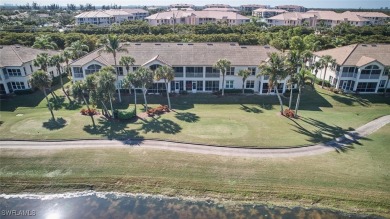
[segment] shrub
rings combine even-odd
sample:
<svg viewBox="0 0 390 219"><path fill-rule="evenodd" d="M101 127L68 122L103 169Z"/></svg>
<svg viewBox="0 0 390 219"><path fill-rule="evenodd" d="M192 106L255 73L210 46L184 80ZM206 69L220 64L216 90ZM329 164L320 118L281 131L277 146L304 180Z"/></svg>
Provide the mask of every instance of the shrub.
<svg viewBox="0 0 390 219"><path fill-rule="evenodd" d="M185 90L181 90L180 89L179 94L183 95L187 95L189 93Z"/></svg>
<svg viewBox="0 0 390 219"><path fill-rule="evenodd" d="M295 114L293 110L289 109L285 109L283 113L283 115L289 118L295 118Z"/></svg>
<svg viewBox="0 0 390 219"><path fill-rule="evenodd" d="M166 112L169 112L170 111L168 106L166 105L161 105L155 108L148 109L147 112L148 116L160 115Z"/></svg>
<svg viewBox="0 0 390 219"><path fill-rule="evenodd" d="M226 94L240 94L242 93L242 89L225 89L224 92ZM251 94L255 93L254 92L254 90L250 89L244 89L244 93ZM222 90L219 90L219 91L212 93L216 95L220 95L222 94Z"/></svg>
<svg viewBox="0 0 390 219"><path fill-rule="evenodd" d="M114 117L117 118L120 120L127 120L131 119L136 116L136 109L132 107L124 110L115 110L117 113L118 114Z"/></svg>
<svg viewBox="0 0 390 219"><path fill-rule="evenodd" d="M324 80L316 78L315 83L319 85L322 85L322 81ZM324 85L326 87L330 87L331 86L329 81L325 80Z"/></svg>
<svg viewBox="0 0 390 219"><path fill-rule="evenodd" d="M30 89L25 89L23 90L14 90L14 94L19 95L23 95L30 94L34 93L34 90Z"/></svg>
<svg viewBox="0 0 390 219"><path fill-rule="evenodd" d="M96 109L92 108L88 109L90 110L86 109L81 109L80 113L83 115L93 116L94 115L98 115L98 111Z"/></svg>

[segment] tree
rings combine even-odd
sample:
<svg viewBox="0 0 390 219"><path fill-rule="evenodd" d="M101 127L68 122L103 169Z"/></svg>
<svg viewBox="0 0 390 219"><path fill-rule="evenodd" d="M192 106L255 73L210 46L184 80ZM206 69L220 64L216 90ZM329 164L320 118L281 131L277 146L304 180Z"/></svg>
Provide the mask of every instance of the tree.
<svg viewBox="0 0 390 219"><path fill-rule="evenodd" d="M268 54L269 58L266 62L261 63L259 67L260 71L259 75L264 75L269 76L268 82L269 88L270 89L274 88L276 92L280 105L280 111L282 115L283 113L283 103L278 90L278 86L279 80L283 80L287 75L285 59L287 58L281 54L279 54L275 52Z"/></svg>
<svg viewBox="0 0 390 219"><path fill-rule="evenodd" d="M174 70L172 67L168 66L160 66L156 69L155 74L155 81L164 80L167 96L168 101L168 105L169 109L171 109L171 105L168 88L168 83L174 80Z"/></svg>
<svg viewBox="0 0 390 219"><path fill-rule="evenodd" d="M128 88L130 90L133 86L134 92L134 107L136 111L137 98L136 89L138 86L139 88L139 81L138 81L136 76L135 73L131 74L128 73L125 77L124 80L124 86Z"/></svg>
<svg viewBox="0 0 390 219"><path fill-rule="evenodd" d="M130 66L134 65L135 61L135 59L133 57L129 56L122 56L119 62L120 65L125 66L125 68L127 72L127 74L130 74ZM131 86L131 84L128 84L129 89L129 93L131 94L131 90L129 86Z"/></svg>
<svg viewBox="0 0 390 219"><path fill-rule="evenodd" d="M65 91L62 76L61 69L61 65L64 61L64 57L60 54L55 54L57 55L53 55L49 60L50 66L55 66L59 75L60 79L61 87L64 93L67 97L70 103L71 101L69 97Z"/></svg>
<svg viewBox="0 0 390 219"><path fill-rule="evenodd" d="M116 60L118 51L119 52L127 52L127 49L123 48L121 48L119 39L117 35L114 35L112 34L107 36L105 44L103 49L99 51L99 54L103 52L110 53L113 55L114 61L115 70L117 82L117 87L119 100L121 103L121 98L119 80L119 75L116 68L117 66L117 60Z"/></svg>
<svg viewBox="0 0 390 219"><path fill-rule="evenodd" d="M69 49L72 53L72 57L73 59L77 59L83 56L88 53L89 47L82 42L83 41L78 40L76 41L71 43L70 47L68 47Z"/></svg>
<svg viewBox="0 0 390 219"><path fill-rule="evenodd" d="M142 88L145 104L145 112L146 112L148 108L147 106L147 102L146 95L148 86L149 88L153 83L153 72L148 68L141 67L137 69L137 71L133 74L135 74L136 80L137 81L141 84L140 85Z"/></svg>
<svg viewBox="0 0 390 219"><path fill-rule="evenodd" d="M48 53L42 53L37 55L36 59L33 60L33 65L40 68L42 70L47 73L48 68L50 65L50 57Z"/></svg>
<svg viewBox="0 0 390 219"><path fill-rule="evenodd" d="M50 36L46 35L42 35L42 36L35 37L35 41L32 47L34 48L48 50L46 49L50 49L54 50L58 49L58 47L56 43L52 41L51 40Z"/></svg>
<svg viewBox="0 0 390 219"><path fill-rule="evenodd" d="M286 70L288 74L288 75L290 75L289 83L290 87L289 109L291 109L293 94L292 89L293 91L293 86L295 83L295 79L294 74L296 74L299 70L299 66L303 65L302 64L301 58L300 55L300 51L296 50L290 50L287 55L286 62Z"/></svg>
<svg viewBox="0 0 390 219"><path fill-rule="evenodd" d="M304 67L295 75L296 81L297 79L298 89L298 95L295 108L295 115L297 118L298 114L298 110L300 102L301 97L302 89L305 85L306 80L311 80L312 83L313 79L311 72L309 71Z"/></svg>
<svg viewBox="0 0 390 219"><path fill-rule="evenodd" d="M76 81L72 87L72 92L73 98L79 102L84 102L88 110L88 112L91 112L90 109L89 105L85 97L85 93L87 93L88 92L87 87L85 82L77 81ZM93 123L93 126L95 129L96 125L92 114L89 114Z"/></svg>
<svg viewBox="0 0 390 219"><path fill-rule="evenodd" d="M336 64L336 60L331 57L333 56L327 55L323 56L322 56L319 61L321 62L322 67L324 67L324 74L322 83L321 87L323 88L324 87L325 77L326 79L326 74L328 66L332 69L334 68L332 67Z"/></svg>
<svg viewBox="0 0 390 219"><path fill-rule="evenodd" d="M229 68L230 70L231 62L229 60L225 59L219 59L215 65L213 67L218 70L219 70L222 76L222 96L224 96L224 92L225 86L224 87L225 79L225 75L228 70Z"/></svg>
<svg viewBox="0 0 390 219"><path fill-rule="evenodd" d="M315 61L311 67L314 71L315 73L315 78L317 78L317 74L319 69L323 68L322 63L319 61ZM313 85L314 87L314 79L312 83Z"/></svg>
<svg viewBox="0 0 390 219"><path fill-rule="evenodd" d="M384 75L387 75L387 79L384 89L384 95L386 95L387 91L388 84L390 79L390 66L386 66L384 70Z"/></svg>
<svg viewBox="0 0 390 219"><path fill-rule="evenodd" d="M115 92L115 82L114 69L110 66L106 66L108 67L103 67L98 73L96 79L96 89L98 97L102 98L103 100L104 101L109 100L111 108L111 112L112 116L114 114L114 110L112 102L113 96Z"/></svg>
<svg viewBox="0 0 390 219"><path fill-rule="evenodd" d="M245 69L246 70L241 70L238 72L238 76L242 77L242 94L244 94L244 87L246 79L250 76L251 72L249 70Z"/></svg>
<svg viewBox="0 0 390 219"><path fill-rule="evenodd" d="M31 75L30 84L33 86L31 87L35 87L41 90L44 94L48 104L48 108L50 111L52 118L53 121L55 121L54 113L47 95L46 89L51 87L52 80L51 79L44 70L37 70Z"/></svg>
<svg viewBox="0 0 390 219"><path fill-rule="evenodd" d="M69 48L68 46L62 53L63 58L66 65L66 67L65 72L69 75L70 70L69 67L69 63L72 58L72 52Z"/></svg>

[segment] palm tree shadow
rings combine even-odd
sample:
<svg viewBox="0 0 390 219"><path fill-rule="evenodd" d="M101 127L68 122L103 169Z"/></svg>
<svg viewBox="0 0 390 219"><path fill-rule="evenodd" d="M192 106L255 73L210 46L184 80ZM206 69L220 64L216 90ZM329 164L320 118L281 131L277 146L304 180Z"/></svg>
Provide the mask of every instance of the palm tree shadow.
<svg viewBox="0 0 390 219"><path fill-rule="evenodd" d="M302 121L314 127L319 128L313 131L309 131L293 119L290 119L294 124L291 125L295 127L295 132L302 134L308 137L308 141L312 143L318 143L325 142L324 145L335 148L338 153L345 152L349 150L354 149L354 144L362 146L362 143L359 142L360 139L365 140L372 140L362 136L355 132L353 128L349 127L348 129L343 129L342 127L334 125L330 125L316 119L308 118L301 117L301 121Z"/></svg>
<svg viewBox="0 0 390 219"><path fill-rule="evenodd" d="M145 123L144 123L140 129L141 131L142 129L144 133L153 132L151 133L156 133L175 134L181 132L182 128L181 126L180 126L176 123L170 120L164 119L158 120L160 119L154 119L150 121Z"/></svg>
<svg viewBox="0 0 390 219"><path fill-rule="evenodd" d="M263 110L260 109L256 107L249 107L243 104L239 104L241 105L240 109L246 112L250 113L254 113L258 114L259 113L263 113Z"/></svg>
<svg viewBox="0 0 390 219"><path fill-rule="evenodd" d="M53 97L49 99L49 101L53 110L58 110L62 108L64 106L65 98L64 96L55 96L57 97ZM54 93L53 91L52 93Z"/></svg>
<svg viewBox="0 0 390 219"><path fill-rule="evenodd" d="M193 113L187 112L183 112L185 113L177 113L175 114L175 118L177 118L179 120L184 121L189 123L198 122L200 118L200 117Z"/></svg>
<svg viewBox="0 0 390 219"><path fill-rule="evenodd" d="M67 121L61 117L58 118L54 120L52 118L47 121L48 122L43 122L43 124L42 126L47 129L52 130L57 130L63 128L67 125Z"/></svg>

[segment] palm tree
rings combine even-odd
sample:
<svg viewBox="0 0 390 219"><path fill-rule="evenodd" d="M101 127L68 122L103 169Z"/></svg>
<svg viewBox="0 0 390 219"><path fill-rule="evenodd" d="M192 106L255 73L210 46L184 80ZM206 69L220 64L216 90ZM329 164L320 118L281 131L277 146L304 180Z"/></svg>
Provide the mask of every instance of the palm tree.
<svg viewBox="0 0 390 219"><path fill-rule="evenodd" d="M70 71L69 67L69 63L72 58L72 52L68 46L62 53L63 59L64 57L64 61L66 64L66 68L65 72L66 72L68 76Z"/></svg>
<svg viewBox="0 0 390 219"><path fill-rule="evenodd" d="M77 59L83 56L89 52L86 51L89 51L89 47L82 42L83 41L78 40L76 41L71 43L70 47L67 48L72 52L72 57L73 59Z"/></svg>
<svg viewBox="0 0 390 219"><path fill-rule="evenodd" d="M50 57L49 61L50 65L51 66L55 66L59 75L60 79L61 87L65 95L66 95L70 102L71 102L70 98L69 97L65 91L63 83L62 75L61 70L61 65L64 61L64 56L63 58L62 54L57 54Z"/></svg>
<svg viewBox="0 0 390 219"><path fill-rule="evenodd" d="M174 70L172 67L166 66L160 66L156 69L155 74L155 81L164 80L167 96L168 101L168 105L169 109L171 109L171 105L168 88L168 83L174 80Z"/></svg>
<svg viewBox="0 0 390 219"><path fill-rule="evenodd" d="M46 89L49 88L50 88L52 81L51 79L45 71L41 70L37 70L31 75L30 84L33 86L31 87L35 87L41 90L44 94L48 104L48 107L50 111L52 118L53 121L55 121L54 114L49 100L47 96Z"/></svg>
<svg viewBox="0 0 390 219"><path fill-rule="evenodd" d="M225 75L228 69L230 69L231 63L229 60L225 59L219 59L215 65L213 66L214 68L219 70L222 75L222 96L224 96L224 91Z"/></svg>
<svg viewBox="0 0 390 219"><path fill-rule="evenodd" d="M112 103L113 95L115 92L115 76L113 75L114 71L115 70L111 67L103 67L98 73L96 78L97 82L97 95L101 97L104 100L108 99L110 103L111 109L111 113L113 116L114 112L114 109Z"/></svg>
<svg viewBox="0 0 390 219"><path fill-rule="evenodd" d="M390 66L386 66L384 70L384 74L385 72L387 76L387 80L384 88L384 95L386 95L387 91L388 84L390 79Z"/></svg>
<svg viewBox="0 0 390 219"><path fill-rule="evenodd" d="M297 100L296 102L295 113L296 118L298 115L298 110L300 102L301 94L303 86L304 87L306 80L311 80L312 82L313 78L311 72L306 69L307 68L302 68L299 73L295 75L296 81L297 79L298 87L298 91L299 89Z"/></svg>
<svg viewBox="0 0 390 219"><path fill-rule="evenodd" d="M32 47L34 48L48 50L46 49L50 49L54 50L58 49L58 47L56 43L52 41L51 42L50 36L46 35L42 35L42 36L35 37L35 41Z"/></svg>
<svg viewBox="0 0 390 219"><path fill-rule="evenodd" d="M87 87L85 83L86 82L76 81L72 87L72 94L74 98L80 102L81 102L81 99L84 102L88 110L88 112L90 112L90 108L88 103L84 95L87 91ZM91 119L93 123L93 127L95 128L96 127L94 119L92 114L90 114Z"/></svg>
<svg viewBox="0 0 390 219"><path fill-rule="evenodd" d="M321 87L323 88L324 87L325 77L326 79L326 74L328 66L330 66L333 70L333 66L336 64L336 60L331 57L333 56L327 55L323 56L322 56L319 61L321 62L322 67L324 67L324 69L325 69L322 83Z"/></svg>
<svg viewBox="0 0 390 219"><path fill-rule="evenodd" d="M323 68L322 63L319 61L317 61L310 67L314 70L315 74L315 79L317 78L317 74L319 69ZM314 87L314 79L312 83L313 85Z"/></svg>
<svg viewBox="0 0 390 219"><path fill-rule="evenodd" d="M125 66L125 68L127 72L127 74L130 74L130 66L134 65L135 61L135 59L133 57L129 56L122 56L119 62L120 65ZM131 90L129 86L129 92L131 95Z"/></svg>
<svg viewBox="0 0 390 219"><path fill-rule="evenodd" d="M246 70L241 70L238 72L238 76L242 77L242 94L244 94L244 87L246 79L250 76L251 72L249 70L245 69Z"/></svg>
<svg viewBox="0 0 390 219"><path fill-rule="evenodd" d="M288 73L288 75L290 75L289 83L290 87L289 109L291 109L293 94L293 86L295 83L294 74L298 73L299 72L299 68L302 64L301 52L297 50L292 50L288 52L286 62L286 69Z"/></svg>
<svg viewBox="0 0 390 219"><path fill-rule="evenodd" d="M124 86L128 88L129 90L129 92L132 87L133 87L134 91L134 107L136 111L137 98L136 89L137 85L138 87L139 81L138 83L137 78L135 74L127 74L124 79Z"/></svg>
<svg viewBox="0 0 390 219"><path fill-rule="evenodd" d="M121 48L119 38L115 35L111 34L113 35L108 35L106 39L106 42L103 49L99 51L99 54L103 52L110 53L113 55L114 61L115 70L117 82L117 88L118 92L119 100L121 103L121 98L119 80L119 76L116 68L117 66L117 60L116 60L118 51L119 52L127 52L127 49L123 48Z"/></svg>
<svg viewBox="0 0 390 219"><path fill-rule="evenodd" d="M142 88L145 104L145 112L146 112L148 108L147 106L147 102L146 95L148 86L149 88L153 83L153 73L149 68L139 67L135 73L136 80L139 82Z"/></svg>
<svg viewBox="0 0 390 219"><path fill-rule="evenodd" d="M265 75L269 76L268 82L269 86L269 89L274 88L276 92L280 105L280 111L282 115L283 113L283 103L278 90L278 80L282 80L287 76L286 65L285 61L286 57L282 55L275 52L268 54L269 58L266 62L261 63L259 67L260 71L259 75Z"/></svg>
<svg viewBox="0 0 390 219"><path fill-rule="evenodd" d="M37 55L36 59L33 60L33 65L40 68L42 70L47 73L48 68L50 65L50 57L48 53L42 53Z"/></svg>

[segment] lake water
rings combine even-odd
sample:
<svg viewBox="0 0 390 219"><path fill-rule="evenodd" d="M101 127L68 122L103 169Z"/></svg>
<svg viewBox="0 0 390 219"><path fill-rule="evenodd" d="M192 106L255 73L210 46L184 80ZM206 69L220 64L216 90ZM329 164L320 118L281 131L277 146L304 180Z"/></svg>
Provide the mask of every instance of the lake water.
<svg viewBox="0 0 390 219"><path fill-rule="evenodd" d="M26 218L30 219L41 218L46 219L108 218L167 218L171 219L180 218L256 218L326 218L382 218L380 217L341 213L336 211L319 209L309 209L298 207L291 208L271 206L242 204L238 205L230 203L216 203L210 200L198 201L196 200L144 195L112 193L86 192L79 192L77 193L70 193L47 195L34 195L30 194L22 195L0 195L0 204L1 214L0 218L15 218L19 219Z"/></svg>

